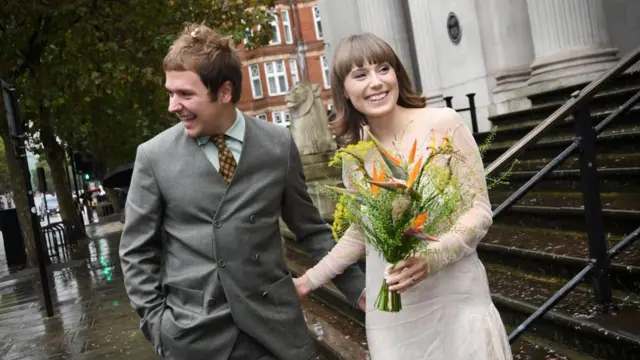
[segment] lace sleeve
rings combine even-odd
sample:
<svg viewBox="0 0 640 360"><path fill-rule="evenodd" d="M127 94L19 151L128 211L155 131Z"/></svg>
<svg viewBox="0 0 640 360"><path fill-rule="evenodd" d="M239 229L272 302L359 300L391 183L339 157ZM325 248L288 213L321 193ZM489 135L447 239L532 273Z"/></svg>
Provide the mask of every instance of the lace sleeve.
<svg viewBox="0 0 640 360"><path fill-rule="evenodd" d="M461 156L461 161L456 161L453 170L463 189L463 209L457 218L454 225L450 231L440 236L439 242L430 243L427 249L426 257L429 274L433 274L448 265L457 261L474 252L478 243L486 234L492 224L492 210L487 190L483 164L478 147L473 137L460 116L453 111L449 110L450 115L444 125L448 129L454 130L452 142L454 147Z"/></svg>
<svg viewBox="0 0 640 360"><path fill-rule="evenodd" d="M362 233L358 227L352 224L330 252L319 262L305 273L310 289L316 289L329 282L335 277L343 272L349 266L358 261L365 252L365 247ZM351 177L355 176L354 167L346 159L343 166L343 181L346 188L351 189Z"/></svg>

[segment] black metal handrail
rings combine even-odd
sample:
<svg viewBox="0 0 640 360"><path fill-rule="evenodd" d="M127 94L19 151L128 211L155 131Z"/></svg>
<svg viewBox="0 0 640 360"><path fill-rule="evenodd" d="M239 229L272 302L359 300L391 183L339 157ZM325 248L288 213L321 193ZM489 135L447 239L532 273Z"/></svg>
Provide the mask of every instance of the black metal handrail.
<svg viewBox="0 0 640 360"><path fill-rule="evenodd" d="M516 156L526 149L536 144L539 139L563 120L573 113L579 108L585 105L601 90L611 81L616 77L628 69L640 60L640 47L634 51L619 62L615 66L600 77L588 84L585 88L580 91L578 95L568 101L543 121L489 165L485 171L486 176L491 176L515 160Z"/></svg>
<svg viewBox="0 0 640 360"><path fill-rule="evenodd" d="M538 183L571 156L580 146L580 139L574 139L573 143L570 145L516 191L493 211L493 217L495 218L507 210L523 197ZM595 133L598 135L619 116L623 115L628 111L636 104L640 101L640 91L631 98L607 117L595 127Z"/></svg>
<svg viewBox="0 0 640 360"><path fill-rule="evenodd" d="M543 316L559 301L561 300L583 280L589 273L595 269L597 262L595 259L590 259L588 265L586 266L576 275L541 306L509 335L509 342L513 343L534 321ZM640 237L640 227L639 227L626 237L610 250L607 252L608 260L612 260L615 256L632 244L636 240Z"/></svg>
<svg viewBox="0 0 640 360"><path fill-rule="evenodd" d="M620 74L640 60L640 47L604 75L591 83L530 132L490 165L485 171L488 176L500 169L508 162L512 161L520 152L536 143L539 138L571 114L574 118L576 137L570 145L493 211L493 218L497 217L513 205L541 180L559 166L576 150L580 149L580 171L590 255L588 264L564 286L550 298L509 335L509 342L513 343L534 321L543 316L583 280L589 273L594 273L594 290L596 301L606 309L613 309L609 271L609 264L614 257L633 243L640 235L640 227L607 252L601 204L595 145L598 136L605 128L640 102L640 92L635 94L596 126L591 126L591 115L588 103L612 78Z"/></svg>

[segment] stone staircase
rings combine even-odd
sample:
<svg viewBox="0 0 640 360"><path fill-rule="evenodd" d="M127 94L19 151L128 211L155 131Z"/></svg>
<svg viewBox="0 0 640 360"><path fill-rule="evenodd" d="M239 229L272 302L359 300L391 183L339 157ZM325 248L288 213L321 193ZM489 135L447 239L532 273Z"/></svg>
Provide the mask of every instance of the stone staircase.
<svg viewBox="0 0 640 360"><path fill-rule="evenodd" d="M477 249L488 273L493 299L509 332L520 324L587 264L588 249L577 156L577 152L504 214L494 219L494 225ZM640 359L640 241L636 243L612 260L611 273L614 301L617 308L614 314L603 314L595 305L590 279L585 280L546 315L537 321L512 346L515 359ZM640 225L640 117L640 106L637 105L600 135L597 144L597 159L605 228L609 249ZM365 359L366 340L363 328L364 315L347 304L341 294L330 285L315 292L312 299L303 303L310 330L329 359ZM492 161L569 99L580 86L531 96L532 109L492 117L491 121L498 129L494 141L485 154L485 164ZM570 144L574 136L573 119L569 117L536 145L521 155L506 184L499 185L489 191L491 200L496 207ZM591 102L592 122L596 125L632 96L640 90L640 73L623 75ZM293 241L293 234L283 228L289 266L294 275L300 274L315 263ZM481 144L489 133L476 134L476 141Z"/></svg>

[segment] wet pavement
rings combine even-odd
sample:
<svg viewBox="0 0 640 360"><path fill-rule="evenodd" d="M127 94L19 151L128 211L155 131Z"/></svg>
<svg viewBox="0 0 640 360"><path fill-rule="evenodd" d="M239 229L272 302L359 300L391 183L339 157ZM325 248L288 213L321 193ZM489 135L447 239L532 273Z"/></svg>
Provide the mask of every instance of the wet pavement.
<svg viewBox="0 0 640 360"><path fill-rule="evenodd" d="M106 217L99 224L86 227L92 238L79 241L77 250L71 253L70 259L64 263L53 265L50 277L51 291L54 307L54 316L47 319L38 272L29 269L13 273L0 263L0 359L6 360L25 359L41 360L82 359L127 359L144 360L157 358L139 329L139 318L130 306L124 288L118 258L119 233L122 227L115 217Z"/></svg>

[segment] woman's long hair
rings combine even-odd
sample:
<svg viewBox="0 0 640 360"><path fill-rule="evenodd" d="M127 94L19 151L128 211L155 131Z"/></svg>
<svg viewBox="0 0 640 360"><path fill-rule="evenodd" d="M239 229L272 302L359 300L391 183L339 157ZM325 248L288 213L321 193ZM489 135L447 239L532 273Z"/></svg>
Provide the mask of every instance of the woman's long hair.
<svg viewBox="0 0 640 360"><path fill-rule="evenodd" d="M406 108L423 108L426 104L426 98L415 91L408 75L400 60L389 44L375 35L370 33L349 36L341 40L337 46L332 65L332 77L331 81L333 101L336 112L336 117L333 121L337 122L338 128L337 140L340 146L356 143L362 139L362 126L367 124L366 119L363 114L356 110L350 100L345 97L344 81L354 67L362 67L365 62L372 64L379 64L388 63L394 70L397 77L399 92L397 104Z"/></svg>

